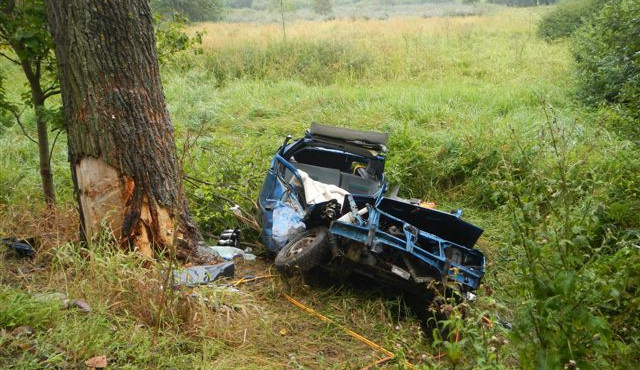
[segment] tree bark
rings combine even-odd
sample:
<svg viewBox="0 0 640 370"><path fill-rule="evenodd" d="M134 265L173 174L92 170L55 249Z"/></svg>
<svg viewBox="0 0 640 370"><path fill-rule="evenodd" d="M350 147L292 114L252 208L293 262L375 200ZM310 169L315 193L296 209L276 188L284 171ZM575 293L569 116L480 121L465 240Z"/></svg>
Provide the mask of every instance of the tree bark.
<svg viewBox="0 0 640 370"><path fill-rule="evenodd" d="M181 171L176 155L173 128L164 100L152 27L152 15L147 0L46 0L47 12L54 43L68 135L69 158L81 219L83 237L89 241L100 232L103 225L108 227L123 246L134 247L145 256L152 257L154 251L166 251L176 242L178 246L178 257L187 258L193 254L200 235L190 216L181 183Z"/></svg>

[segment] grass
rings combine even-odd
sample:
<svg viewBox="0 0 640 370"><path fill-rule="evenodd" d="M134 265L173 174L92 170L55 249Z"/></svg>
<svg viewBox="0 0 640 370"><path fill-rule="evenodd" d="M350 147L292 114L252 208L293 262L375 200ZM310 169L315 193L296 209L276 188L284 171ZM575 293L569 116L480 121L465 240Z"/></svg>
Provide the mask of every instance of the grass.
<svg viewBox="0 0 640 370"><path fill-rule="evenodd" d="M524 323L523 308L533 302L532 293L518 285L525 257L514 235L514 218L509 208L509 194L533 188L540 172L555 181L553 152L547 126L569 129L566 151L578 161L576 179L609 178L593 189L605 218L622 218L630 230L638 224L628 214L624 197L634 191L634 145L603 128L599 114L574 102L570 55L566 42L547 43L535 37L535 25L542 12L530 9L502 9L482 16L417 18L408 17L373 20L300 21L287 25L287 42L283 42L280 25L227 23L198 24L195 29L206 30L202 55L184 55L162 69L165 92L187 173L214 185L187 187L193 211L205 233L214 235L235 223L221 194L250 211L271 157L287 133L300 136L312 120L356 128L384 130L391 133L387 174L392 183L400 184L403 196L435 201L442 210L464 207L464 217L486 229L479 245L490 261L484 285L466 317L454 317L449 324L462 330L461 339L430 337L399 300L344 286L310 286L300 282L266 279L240 286L238 292L230 292L227 281L212 287L173 291L166 289L166 260L144 269L138 257L111 250L108 238L86 250L72 245L77 227L63 139L53 155L61 207L53 227L40 220L36 151L15 126L0 131L0 156L11 159L0 167L0 234L29 236L50 233L35 262L0 257L0 366L17 368L72 367L94 355L106 355L115 368L357 368L373 363L381 355L337 329L302 312L285 301L281 292L288 292L309 306L417 364L437 368L495 368L534 367L522 353L526 347L499 324L500 319ZM55 310L32 301L35 293L52 291L87 300L94 309L89 315L71 310ZM270 274L271 259L262 258L254 264L242 263L236 276ZM26 337L9 335L18 325L31 325L36 333ZM246 229L247 241L256 242L257 234ZM613 303L605 309L619 321ZM551 192L541 207L554 204ZM604 296L606 284L593 284ZM9 75L19 78L19 71L8 68ZM481 319L491 317L491 326Z"/></svg>
<svg viewBox="0 0 640 370"><path fill-rule="evenodd" d="M362 295L343 288L300 289L299 284L288 286L278 278L274 280L267 279L241 286L238 291L229 290L232 285L224 282L212 287L177 290L163 302L164 265L150 270L141 267L142 259L97 246L87 251L81 251L69 244L39 255L40 261L29 263L3 258L0 320L3 329L0 364L25 368L46 366L71 367L93 356L106 355L111 366L129 368L151 367L156 368L230 368L315 367L332 368L361 367L381 357L363 344L354 340L336 328L307 315L285 301L280 292L286 291L322 312L396 351L404 349L420 360L430 349L422 340L422 333L414 320L404 319L400 322L394 312L401 308L397 302ZM92 305L93 313L87 314L71 310L62 310L54 303L38 302L30 294L51 291L66 293L69 298L83 297ZM261 261L254 264L240 264L241 274L264 274L268 272L268 263ZM10 335L14 328L29 324L35 331L32 336L23 337Z"/></svg>

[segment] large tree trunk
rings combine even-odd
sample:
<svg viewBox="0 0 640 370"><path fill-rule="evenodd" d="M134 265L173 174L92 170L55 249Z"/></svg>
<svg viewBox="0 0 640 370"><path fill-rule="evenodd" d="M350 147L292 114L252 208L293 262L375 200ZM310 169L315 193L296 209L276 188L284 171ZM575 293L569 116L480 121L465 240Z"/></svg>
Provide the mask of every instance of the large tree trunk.
<svg viewBox="0 0 640 370"><path fill-rule="evenodd" d="M156 54L151 12L147 0L45 0L57 58L68 137L69 159L80 211L84 237L89 240L101 231L101 225L107 225L123 245L134 247L144 255L151 257L154 251L166 250L177 241L179 257L188 258L195 250L195 245L200 236L189 214L181 183L181 171L177 159L172 125L164 101Z"/></svg>

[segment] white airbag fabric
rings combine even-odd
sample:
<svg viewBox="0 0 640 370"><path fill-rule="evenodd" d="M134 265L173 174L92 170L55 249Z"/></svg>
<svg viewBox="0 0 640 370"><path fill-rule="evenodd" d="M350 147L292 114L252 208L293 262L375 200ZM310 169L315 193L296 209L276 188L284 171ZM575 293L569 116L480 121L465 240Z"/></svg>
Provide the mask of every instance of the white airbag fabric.
<svg viewBox="0 0 640 370"><path fill-rule="evenodd" d="M306 202L308 205L312 205L328 201L335 199L340 205L342 207L345 197L349 192L335 185L323 183L312 179L307 173L299 169L297 171L300 175L305 194ZM298 183L299 181L295 176L291 179L293 183Z"/></svg>

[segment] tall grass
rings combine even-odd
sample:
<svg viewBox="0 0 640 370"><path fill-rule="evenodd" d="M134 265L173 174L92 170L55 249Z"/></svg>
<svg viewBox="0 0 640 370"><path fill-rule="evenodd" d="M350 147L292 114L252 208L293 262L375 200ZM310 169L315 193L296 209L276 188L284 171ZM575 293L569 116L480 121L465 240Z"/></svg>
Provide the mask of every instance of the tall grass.
<svg viewBox="0 0 640 370"><path fill-rule="evenodd" d="M394 18L387 21L357 21L301 22L290 26L287 32L289 42L285 43L275 25L255 25L249 28L238 24L215 23L198 25L195 29L206 31L202 45L209 52L204 66L223 82L233 78L264 79L300 79L307 83L361 82L372 83L387 81L419 81L452 78L491 82L524 78L557 71L569 62L566 49L561 46L547 44L536 38L533 31L538 14L533 12L508 12L484 17L450 18ZM564 75L559 74L548 78L563 79Z"/></svg>
<svg viewBox="0 0 640 370"><path fill-rule="evenodd" d="M203 55L187 55L163 69L163 83L179 144L199 138L184 155L186 174L203 181L186 184L191 206L204 232L212 235L237 224L228 207L236 203L250 213L272 155L286 134L301 135L311 121L391 132L386 173L392 183L401 185L401 195L435 201L442 210L465 207L464 217L486 229L479 245L490 261L478 304L460 309L471 314L453 316L448 324L462 331L461 338L437 336L434 345L448 355L434 360L425 337L416 330L417 322L392 313L404 311L402 303L366 298L345 288L297 290L312 305L416 362L429 366L466 368L535 367L534 355L549 357L548 366L570 366L573 359L586 369L591 358L603 367L623 367L638 359L637 287L638 190L637 146L606 131L606 118L574 101L570 56L565 42L549 44L535 37L538 10L511 9L484 16L313 22L288 24L286 44L277 25L201 24L198 29L206 29ZM78 343L65 342L70 350L63 357L75 360L107 350L117 354L116 365L180 367L188 362L221 368L239 365L238 358L248 367L326 367L363 366L376 358L335 330L287 310L277 293L288 286L266 281L248 297L224 298L205 290L207 295L240 307L228 316L204 310L203 302L170 301L166 315L158 320L160 269L141 270L135 257L110 252L105 248L80 253L68 246L58 249L48 283L32 284L39 289L61 287L96 304L99 317L84 319L66 315L49 325L58 339L71 332ZM20 163L38 163L14 126L0 133L2 155L13 159L0 169L2 217L23 220L12 203L36 193L37 173ZM532 277L543 265L558 273L540 284ZM578 318L567 304L574 298L585 304ZM550 131L566 133L560 147L554 148ZM63 144L54 158L57 168L65 169ZM241 273L256 274L265 265L244 266ZM162 323L157 343L147 338L158 323ZM141 343L139 351L125 345L128 336ZM17 223L4 221L3 233L16 231ZM517 335L498 324L513 319ZM91 341L81 334L85 324L98 339ZM525 256L534 246L541 253L534 259ZM14 284L21 276L13 274L1 282ZM241 224L251 242L257 234ZM22 294L14 290L0 297Z"/></svg>

